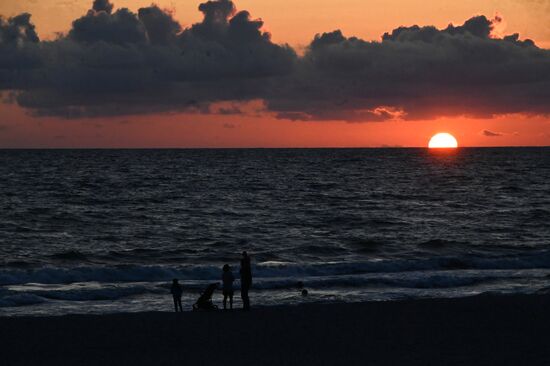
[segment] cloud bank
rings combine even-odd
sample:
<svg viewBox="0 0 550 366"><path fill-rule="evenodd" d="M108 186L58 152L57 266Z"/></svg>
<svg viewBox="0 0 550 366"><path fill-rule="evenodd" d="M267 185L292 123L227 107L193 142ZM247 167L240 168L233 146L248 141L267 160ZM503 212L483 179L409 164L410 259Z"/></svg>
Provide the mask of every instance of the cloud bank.
<svg viewBox="0 0 550 366"><path fill-rule="evenodd" d="M71 118L191 111L203 113L219 113L212 105L219 102L244 102L262 99L267 112L280 118L311 121L338 120L357 122L399 119L416 120L450 116L488 117L512 113L535 115L550 115L550 50L538 48L531 40L520 40L518 33L497 39L490 33L499 19L490 20L483 16L476 16L457 26L451 25L444 29L427 26L400 27L383 35L380 41L368 41L343 35L339 30L316 35L301 57L289 46L272 43L269 33L262 31L263 21L252 17L247 11L238 11L231 0L211 0L199 5L204 20L184 29L169 12L152 5L133 12L125 8L116 9L109 0L95 0L87 14L74 21L70 30L53 41L40 41L28 13L7 19L0 17L0 90L16 91L15 102L35 115Z"/></svg>

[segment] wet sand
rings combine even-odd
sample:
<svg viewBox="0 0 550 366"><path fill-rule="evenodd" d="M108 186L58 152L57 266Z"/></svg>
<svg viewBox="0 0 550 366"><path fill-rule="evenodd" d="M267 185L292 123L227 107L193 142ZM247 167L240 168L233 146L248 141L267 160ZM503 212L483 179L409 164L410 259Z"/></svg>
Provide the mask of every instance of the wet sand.
<svg viewBox="0 0 550 366"><path fill-rule="evenodd" d="M0 318L0 357L2 365L212 365L216 364L237 365L550 365L550 295L534 296L481 296L459 299L442 299L350 304L331 304L284 307L258 308L248 312L189 312L181 314L153 312L149 313L102 315L74 315L58 317L34 317Z"/></svg>

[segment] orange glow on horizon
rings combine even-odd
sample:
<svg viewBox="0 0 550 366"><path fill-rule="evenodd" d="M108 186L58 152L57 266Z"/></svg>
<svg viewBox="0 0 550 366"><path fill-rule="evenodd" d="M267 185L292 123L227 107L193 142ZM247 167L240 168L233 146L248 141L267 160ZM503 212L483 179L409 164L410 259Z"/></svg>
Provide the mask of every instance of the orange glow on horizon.
<svg viewBox="0 0 550 366"><path fill-rule="evenodd" d="M125 117L91 118L80 120L61 120L54 117L34 117L15 104L4 104L2 108L2 119L0 123L0 148L192 148L215 147L224 148L285 147L307 147L311 148L328 147L427 147L427 139L437 131L451 131L460 143L460 147L525 146L550 146L550 118L515 115L475 120L462 117L420 121L391 121L380 123L350 123L333 121L315 122L299 122L276 119L268 114L227 115L177 114L142 115Z"/></svg>
<svg viewBox="0 0 550 366"><path fill-rule="evenodd" d="M12 100L10 92L0 91L0 148L186 148L219 147L223 148L286 147L407 147L426 148L428 138L438 131L450 131L460 142L460 148L504 146L550 146L550 116L524 114L488 115L470 119L466 114L415 121L401 120L399 115L385 122L350 123L339 121L295 121L277 118L263 104L233 108L233 102L225 102L213 107L214 113L208 114L180 112L145 115L114 116L69 120L48 116L38 116L14 102L4 104L1 100ZM520 33L520 39L532 38L539 47L550 48L550 12L545 12L547 1L508 1L480 0L476 1L426 0L378 0L367 2L360 0L344 0L337 2L311 0L274 2L251 0L234 0L238 10L249 10L252 19L260 18L265 22L263 30L271 33L273 42L280 44L287 43L302 54L315 34L341 29L345 36L356 36L367 41L380 41L382 35L400 26L431 25L443 30L450 23L458 25L475 15L501 15L505 21L500 24L497 34ZM94 0L63 1L55 0L26 1L16 0L2 0L0 4L0 14L7 17L29 11L41 40L55 40L58 32L67 33L75 19L86 14ZM207 0L186 1L156 0L154 4L171 11L185 29L203 18L197 6ZM135 13L140 7L152 5L152 0L109 0L118 9L127 7ZM243 114L225 114L221 109L241 109ZM445 108L435 105L434 114Z"/></svg>

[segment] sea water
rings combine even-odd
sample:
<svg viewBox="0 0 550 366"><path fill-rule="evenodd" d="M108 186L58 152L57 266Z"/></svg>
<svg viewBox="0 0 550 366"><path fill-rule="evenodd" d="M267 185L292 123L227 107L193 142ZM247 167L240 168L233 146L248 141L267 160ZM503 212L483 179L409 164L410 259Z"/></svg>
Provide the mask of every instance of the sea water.
<svg viewBox="0 0 550 366"><path fill-rule="evenodd" d="M188 309L208 283L221 282L222 264L229 264L238 279L239 259L243 249L252 255L253 273L252 306L342 301L372 301L440 297L457 297L488 293L544 293L550 290L550 148L462 148L455 150L400 149L249 149L145 150L0 150L0 315L48 315L140 311L171 311L173 306L169 292L170 281L177 277L184 286L184 306ZM241 307L237 279L235 306ZM222 296L218 291L212 300L219 305ZM308 296L301 296L301 285L308 290Z"/></svg>

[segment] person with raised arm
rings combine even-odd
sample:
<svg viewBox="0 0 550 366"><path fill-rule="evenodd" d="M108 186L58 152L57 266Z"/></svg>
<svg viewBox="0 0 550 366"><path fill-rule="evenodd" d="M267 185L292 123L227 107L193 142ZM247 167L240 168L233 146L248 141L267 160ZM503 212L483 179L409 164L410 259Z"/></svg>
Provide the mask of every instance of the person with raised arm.
<svg viewBox="0 0 550 366"><path fill-rule="evenodd" d="M242 255L240 271L241 281L241 296L243 303L243 310L250 310L249 290L252 285L252 275L250 258L245 250Z"/></svg>

